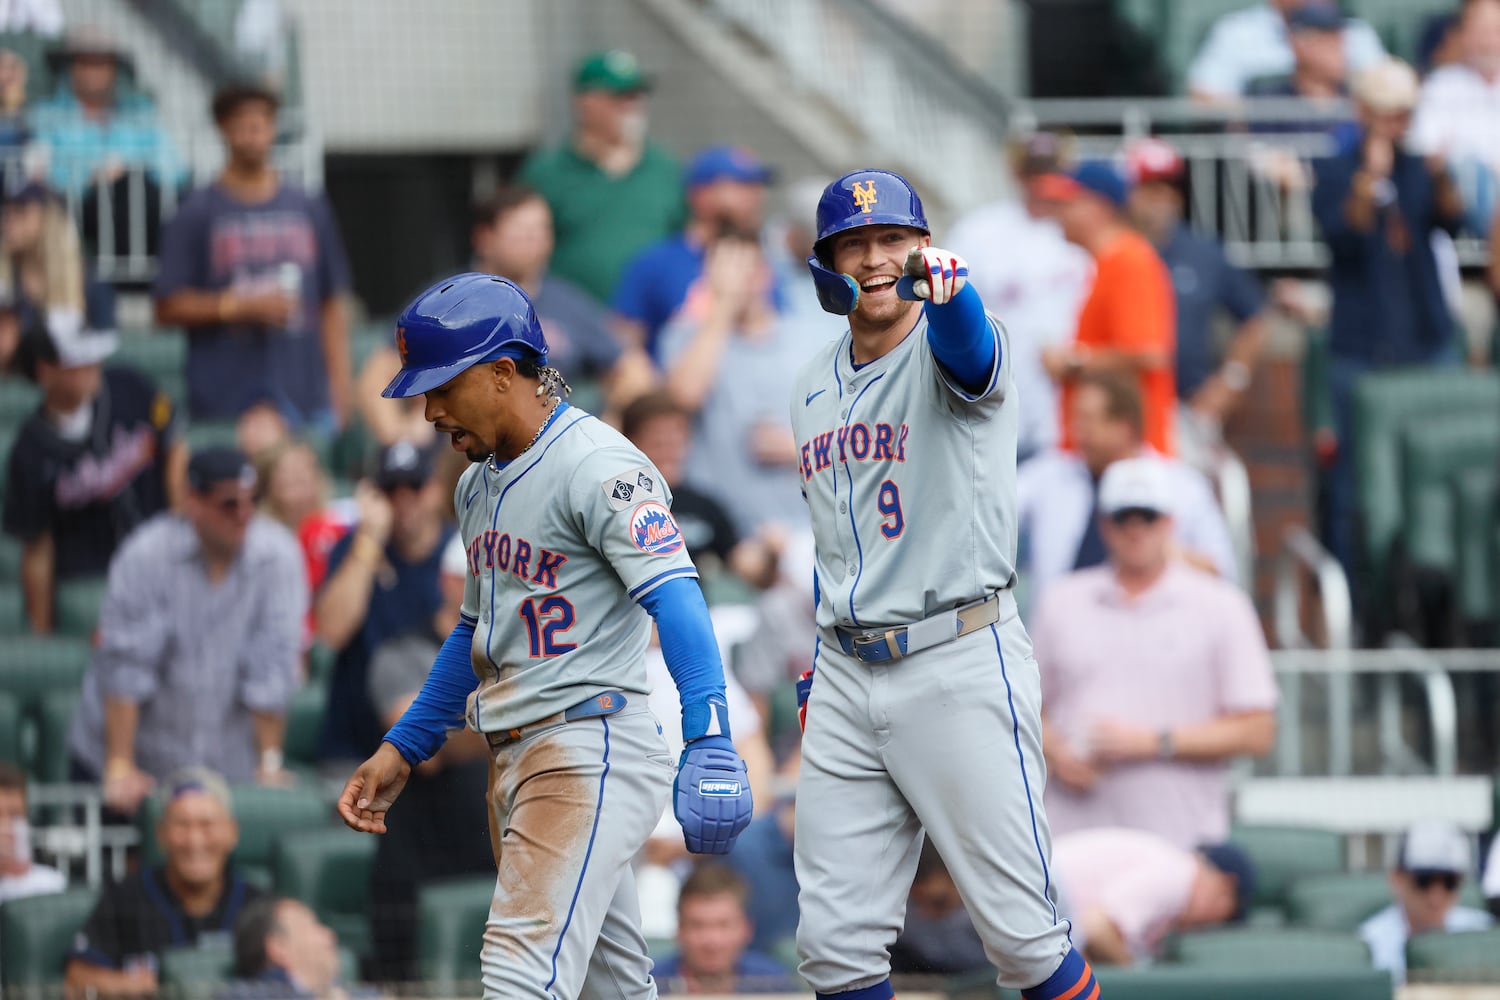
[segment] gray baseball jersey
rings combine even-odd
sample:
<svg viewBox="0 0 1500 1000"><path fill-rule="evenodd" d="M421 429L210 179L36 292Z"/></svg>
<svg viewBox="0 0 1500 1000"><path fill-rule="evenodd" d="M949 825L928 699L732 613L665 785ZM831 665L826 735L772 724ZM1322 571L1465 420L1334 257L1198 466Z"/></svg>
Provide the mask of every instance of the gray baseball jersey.
<svg viewBox="0 0 1500 1000"><path fill-rule="evenodd" d="M670 512L671 495L658 471L622 435L583 410L560 403L562 408L529 450L498 472L486 462L470 467L461 478L454 498L470 567L461 614L476 626L472 660L480 682L469 703L469 721L480 732L495 732L526 726L611 689L645 696L649 690L644 662L652 622L636 601L667 580L698 575Z"/></svg>
<svg viewBox="0 0 1500 1000"><path fill-rule="evenodd" d="M1044 982L1060 968L1070 949L1068 927L1050 899L1050 838L1043 808L1039 673L1009 588L1014 580L1016 411L1008 343L1003 327L991 317L1000 352L983 392L971 394L952 382L931 353L924 317L896 348L856 370L847 334L798 373L791 407L817 549L819 637L803 742L794 843L799 887L801 975L821 993L839 993L880 983L889 973L888 950L898 933L924 835L932 838L954 878L1003 986L1025 989ZM845 651L836 630L902 626L997 593L997 621L962 637L886 662L862 662Z"/></svg>
<svg viewBox="0 0 1500 1000"><path fill-rule="evenodd" d="M987 390L975 397L951 383L929 349L924 317L900 345L872 363L854 368L848 333L830 344L798 373L792 401L792 423L800 451L801 474L817 541L818 625L857 628L909 623L1008 586L1014 578L1016 405L1003 405L1013 392L1009 345L1002 326L991 318L1002 344Z"/></svg>

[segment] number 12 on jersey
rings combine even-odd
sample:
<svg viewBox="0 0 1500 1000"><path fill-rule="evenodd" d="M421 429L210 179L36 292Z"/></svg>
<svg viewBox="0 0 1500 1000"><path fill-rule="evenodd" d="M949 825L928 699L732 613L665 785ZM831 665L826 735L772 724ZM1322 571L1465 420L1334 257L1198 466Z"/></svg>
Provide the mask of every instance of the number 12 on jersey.
<svg viewBox="0 0 1500 1000"><path fill-rule="evenodd" d="M902 510L899 489L893 481L888 479L881 484L877 500L878 511L885 517L880 526L881 534L888 539L894 539L900 536L904 528L904 515Z"/></svg>
<svg viewBox="0 0 1500 1000"><path fill-rule="evenodd" d="M544 599L529 598L520 604L519 615L527 624L529 643L529 654L531 658L543 658L556 656L577 649L576 643L558 641L557 636L571 628L575 621L575 612L571 603L563 597L552 596Z"/></svg>

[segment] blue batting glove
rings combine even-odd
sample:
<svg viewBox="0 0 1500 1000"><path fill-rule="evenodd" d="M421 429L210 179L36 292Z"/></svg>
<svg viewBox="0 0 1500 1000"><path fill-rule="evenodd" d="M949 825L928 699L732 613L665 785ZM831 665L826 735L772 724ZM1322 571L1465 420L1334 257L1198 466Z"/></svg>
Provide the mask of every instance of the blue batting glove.
<svg viewBox="0 0 1500 1000"><path fill-rule="evenodd" d="M727 736L706 736L686 744L680 759L673 797L674 814L683 829L687 849L694 854L729 854L738 836L751 821L753 802L745 765Z"/></svg>

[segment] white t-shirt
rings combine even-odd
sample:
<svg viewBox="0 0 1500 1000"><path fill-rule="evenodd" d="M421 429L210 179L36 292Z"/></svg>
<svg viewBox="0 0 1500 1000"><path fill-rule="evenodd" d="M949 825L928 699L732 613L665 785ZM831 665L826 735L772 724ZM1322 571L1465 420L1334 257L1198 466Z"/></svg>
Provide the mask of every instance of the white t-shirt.
<svg viewBox="0 0 1500 1000"><path fill-rule="evenodd" d="M1424 81L1420 101L1415 111L1410 136L1412 147L1423 154L1441 154L1450 162L1476 158L1495 171L1500 171L1500 77L1488 81L1467 65L1455 64L1438 68Z"/></svg>
<svg viewBox="0 0 1500 1000"><path fill-rule="evenodd" d="M60 872L48 866L33 863L24 875L0 877L0 903L33 896L57 893L67 888L67 878Z"/></svg>
<svg viewBox="0 0 1500 1000"><path fill-rule="evenodd" d="M1188 71L1188 86L1192 91L1220 97L1235 97L1243 95L1249 83L1259 78L1289 75L1295 67L1284 16L1267 2L1225 15L1215 22ZM1372 64L1386 54L1377 32L1364 21L1350 19L1343 32L1345 58L1351 75Z"/></svg>
<svg viewBox="0 0 1500 1000"><path fill-rule="evenodd" d="M1374 966L1390 971L1395 981L1402 984L1406 978L1406 962L1405 949L1410 933L1404 912L1399 905L1394 903L1366 920L1359 928L1359 934L1369 948ZM1454 906L1446 916L1444 930L1448 933L1483 930L1492 927L1493 921L1488 913L1468 907Z"/></svg>
<svg viewBox="0 0 1500 1000"><path fill-rule="evenodd" d="M1018 201L1001 201L977 208L960 219L942 244L968 260L971 282L989 311L1003 322L1009 337L1016 391L1019 402L1018 454L1024 457L1056 444L1059 435L1056 389L1040 363L1044 347L1071 341L1076 331L1078 314L1093 282L1094 262L1084 250L1066 241L1054 220L1032 218Z"/></svg>

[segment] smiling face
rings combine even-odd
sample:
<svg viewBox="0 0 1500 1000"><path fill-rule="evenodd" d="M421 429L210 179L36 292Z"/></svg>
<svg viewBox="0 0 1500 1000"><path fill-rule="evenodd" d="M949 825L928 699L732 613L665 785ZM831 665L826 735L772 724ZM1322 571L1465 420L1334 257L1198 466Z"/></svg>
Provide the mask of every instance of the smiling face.
<svg viewBox="0 0 1500 1000"><path fill-rule="evenodd" d="M889 328L907 319L921 304L899 298L896 292L896 282L902 274L908 252L913 248L931 245L929 237L915 228L893 225L872 225L849 230L833 237L830 253L833 270L854 278L860 289L859 300L850 321L877 331Z"/></svg>

